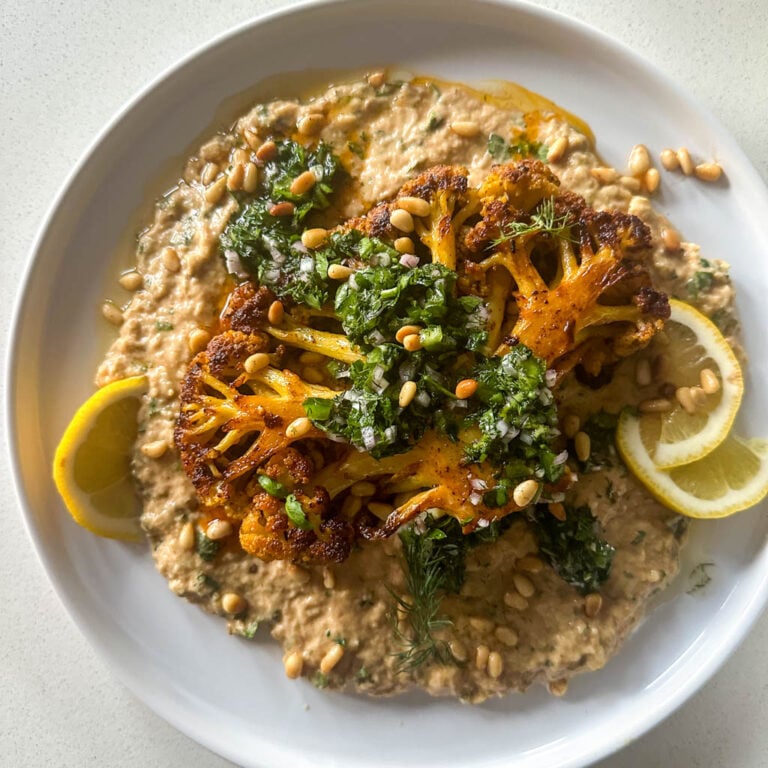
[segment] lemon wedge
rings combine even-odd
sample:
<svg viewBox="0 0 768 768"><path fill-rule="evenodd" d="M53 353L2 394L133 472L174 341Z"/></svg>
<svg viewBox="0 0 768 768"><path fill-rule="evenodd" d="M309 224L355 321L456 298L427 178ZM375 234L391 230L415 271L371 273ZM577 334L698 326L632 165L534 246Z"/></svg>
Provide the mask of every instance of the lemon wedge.
<svg viewBox="0 0 768 768"><path fill-rule="evenodd" d="M705 456L697 461L666 470L657 466L646 449L640 433L640 422L626 411L620 418L617 433L617 447L627 466L655 497L666 506L686 516L697 518L717 518L727 516L755 505L768 495L768 441L757 439L747 440L731 435Z"/></svg>
<svg viewBox="0 0 768 768"><path fill-rule="evenodd" d="M138 518L138 505L131 477L130 459L137 432L137 417L142 395L147 390L147 380L144 375L115 381L96 391L77 411L65 431L55 452L53 470L54 482L70 514L76 522L97 535L124 540L137 540L142 536Z"/></svg>
<svg viewBox="0 0 768 768"><path fill-rule="evenodd" d="M742 400L744 386L741 368L730 346L716 325L700 312L684 302L671 299L671 318L666 322L662 337L665 343L655 342L654 349L666 356L667 364L663 379L698 400L688 411L676 400L671 411L664 413L645 413L637 416L639 433L646 450L658 468L667 469L697 461L715 449L729 434ZM707 380L708 393L701 385Z"/></svg>

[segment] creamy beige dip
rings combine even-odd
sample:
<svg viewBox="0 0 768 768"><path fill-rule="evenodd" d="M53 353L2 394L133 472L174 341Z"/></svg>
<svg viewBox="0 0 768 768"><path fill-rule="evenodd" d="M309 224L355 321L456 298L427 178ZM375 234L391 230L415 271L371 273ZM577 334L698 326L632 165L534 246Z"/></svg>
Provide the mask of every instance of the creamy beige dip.
<svg viewBox="0 0 768 768"><path fill-rule="evenodd" d="M218 250L218 238L237 205L227 188L227 169L237 162L252 161L259 142L276 133L298 137L297 124L332 145L353 181L326 216L329 225L364 212L375 202L388 199L414 174L440 162L467 166L471 183L478 183L494 162L486 148L491 133L507 138L521 129L546 147L566 135L569 150L550 166L565 187L583 196L591 206L632 212L649 224L653 237L652 269L658 288L697 305L733 336L732 291L725 263L701 261L697 245L673 242L678 235L642 194L639 180L616 173L601 182L590 171L603 165L587 136L557 114L539 114L533 122L501 102L458 86L423 82L371 85L364 81L335 87L305 103L287 99L258 106L238 120L231 133L214 136L188 161L177 187L157 204L152 222L138 239L135 276L124 283L136 289L126 302L120 330L97 374L97 384L145 372L149 381L133 465L143 503L142 521L158 568L175 592L228 619L229 632L246 636L268 631L283 645L292 677L297 670L323 687L353 686L373 694L392 694L418 684L433 694L450 694L472 703L541 681L560 695L573 674L602 667L641 618L648 599L676 575L684 527L677 516L653 501L616 460L615 466L583 475L570 494L573 503L588 503L616 550L611 575L598 596L582 596L537 557L536 541L521 518L496 542L475 547L468 553L466 581L459 595L446 595L441 611L452 623L439 633L461 664L428 664L411 676L398 672L396 654L401 649L392 630L392 594L405 591L399 539L358 547L346 562L332 567L303 568L281 561L265 563L243 553L233 536L212 563L200 558L189 535L197 516L195 491L181 468L173 442L179 387L202 331L215 332L222 299L233 284ZM221 598L229 592L241 596L246 607L235 617L226 613ZM482 128L476 136L460 136L451 123L470 120ZM574 398L572 409L584 412L593 407L589 397ZM328 653L340 659L326 675L318 672Z"/></svg>

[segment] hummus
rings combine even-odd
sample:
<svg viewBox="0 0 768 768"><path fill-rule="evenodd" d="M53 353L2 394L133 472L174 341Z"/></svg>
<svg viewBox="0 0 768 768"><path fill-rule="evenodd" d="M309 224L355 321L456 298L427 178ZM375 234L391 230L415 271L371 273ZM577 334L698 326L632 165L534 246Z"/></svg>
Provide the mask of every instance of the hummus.
<svg viewBox="0 0 768 768"><path fill-rule="evenodd" d="M331 225L366 212L374 203L391 198L410 177L436 164L459 164L468 168L470 183L480 182L495 161L487 149L489 134L508 138L522 132L545 148L567 136L569 150L550 166L565 188L583 196L591 207L635 213L651 228L654 247L650 265L658 288L695 305L718 322L734 343L737 331L727 264L702 259L694 243L668 248L669 223L653 209L636 179L619 175L599 182L590 171L602 164L586 131L557 110L523 114L505 102L459 86L418 80L408 83L357 82L334 86L309 101L283 100L259 105L239 119L231 131L213 136L187 163L178 185L157 203L152 221L138 238L135 268L142 281L125 306L122 326L97 374L97 385L145 372L149 381L133 466L143 504L142 522L157 566L174 592L227 619L229 632L249 638L269 631L300 664L287 672L304 674L321 687L353 687L372 694L394 694L416 685L435 695L453 695L472 703L541 681L560 694L572 674L602 668L639 620L651 595L664 588L676 574L685 527L679 517L654 501L614 456L582 477L569 493L569 504L588 504L616 551L611 572L599 595L581 595L539 557L536 539L521 516L495 542L474 547L467 553L465 581L460 593L445 595L439 612L449 621L437 632L458 663L428 663L406 674L399 668L397 653L403 649L393 628L393 594L406 594L399 538L358 546L343 564L303 568L285 561L261 562L227 539L213 561L205 560L189 541L189 524L199 520L197 497L172 447L180 385L202 330L215 334L223 300L235 284L219 251L219 238L238 204L226 187L227 167L250 158L259 138L280 135L308 141L306 133L318 133L340 158L350 180L318 223ZM583 417L608 405L596 394L569 383L563 390L570 409ZM451 125L466 120L482 127L476 136L460 136ZM233 617L221 601L230 592L240 596L244 607ZM164 441L169 448L158 459L145 456L141 446ZM329 673L319 671L329 653L338 658ZM631 391L630 376L621 384Z"/></svg>

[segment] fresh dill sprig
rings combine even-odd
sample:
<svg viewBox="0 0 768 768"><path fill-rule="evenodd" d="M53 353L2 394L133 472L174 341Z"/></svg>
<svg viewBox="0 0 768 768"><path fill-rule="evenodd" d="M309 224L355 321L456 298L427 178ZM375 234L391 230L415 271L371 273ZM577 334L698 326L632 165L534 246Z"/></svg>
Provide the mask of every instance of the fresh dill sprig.
<svg viewBox="0 0 768 768"><path fill-rule="evenodd" d="M536 233L545 233L559 239L571 239L570 230L573 223L568 213L556 217L554 198L550 197L541 202L537 210L531 214L529 222L510 222L502 228L500 236L493 241L493 245L497 246L523 236Z"/></svg>

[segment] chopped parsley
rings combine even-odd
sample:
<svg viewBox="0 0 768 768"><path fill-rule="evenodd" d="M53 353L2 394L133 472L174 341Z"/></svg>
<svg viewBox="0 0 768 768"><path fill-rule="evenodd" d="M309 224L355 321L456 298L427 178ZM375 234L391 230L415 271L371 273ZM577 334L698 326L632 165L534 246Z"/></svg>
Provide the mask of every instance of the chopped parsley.
<svg viewBox="0 0 768 768"><path fill-rule="evenodd" d="M689 576L692 586L687 590L687 594L692 594L704 588L713 580L707 569L716 567L714 562L702 562L693 568Z"/></svg>
<svg viewBox="0 0 768 768"><path fill-rule="evenodd" d="M258 631L259 627L259 621L252 621L243 629L236 634L238 634L246 639L250 640L254 639Z"/></svg>
<svg viewBox="0 0 768 768"><path fill-rule="evenodd" d="M285 511L290 521L298 528L305 531L310 530L312 527L301 504L294 494L289 494L285 501Z"/></svg>
<svg viewBox="0 0 768 768"><path fill-rule="evenodd" d="M509 143L502 137L497 134L490 134L488 141L487 150L493 159L500 163L515 159L520 159L526 157L533 157L546 162L548 150L546 146L538 142L530 141L524 133L518 136L513 142Z"/></svg>
<svg viewBox="0 0 768 768"><path fill-rule="evenodd" d="M174 329L174 325L167 321L155 321L155 329L162 332L165 331L170 331Z"/></svg>
<svg viewBox="0 0 768 768"><path fill-rule="evenodd" d="M220 591L221 587L220 583L215 578L204 572L200 572L197 576L197 585L199 590L211 593Z"/></svg>
<svg viewBox="0 0 768 768"><path fill-rule="evenodd" d="M702 269L696 272L687 283L686 286L688 293L693 299L697 299L701 293L709 290L712 286L714 279L714 274L711 267L711 263L707 260L702 258L700 262Z"/></svg>
<svg viewBox="0 0 768 768"><path fill-rule="evenodd" d="M214 559L220 547L220 542L212 539L208 538L204 532L198 528L196 531L196 552L204 561L209 562Z"/></svg>
<svg viewBox="0 0 768 768"><path fill-rule="evenodd" d="M580 462L582 470L587 473L614 466L620 462L615 442L615 437L618 421L618 416L604 411L599 411L588 418L581 429L590 436L590 454L586 462Z"/></svg>
<svg viewBox="0 0 768 768"><path fill-rule="evenodd" d="M289 494L288 490L279 482L263 474L258 474L258 481L263 490L270 495L279 499L286 499Z"/></svg>

